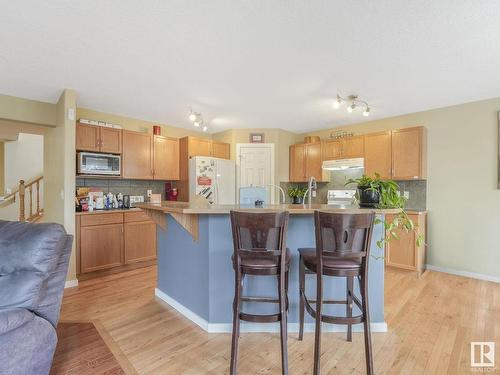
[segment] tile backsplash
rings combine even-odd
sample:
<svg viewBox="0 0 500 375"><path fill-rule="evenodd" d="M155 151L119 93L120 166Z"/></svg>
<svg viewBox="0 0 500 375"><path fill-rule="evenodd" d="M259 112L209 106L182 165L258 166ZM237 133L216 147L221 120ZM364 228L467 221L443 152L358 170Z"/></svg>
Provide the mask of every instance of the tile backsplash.
<svg viewBox="0 0 500 375"><path fill-rule="evenodd" d="M147 190L152 190L152 194L162 194L162 200L165 200L165 181L143 180L112 179L80 178L76 178L76 187L89 187L102 189L106 193L110 192L114 194L121 193L125 195L138 195L147 197Z"/></svg>
<svg viewBox="0 0 500 375"><path fill-rule="evenodd" d="M396 181L400 188L402 195L405 191L409 191L409 198L406 205L406 209L423 210L427 209L426 204L427 180L410 180L408 181ZM331 182L319 182L318 184L317 197L312 200L316 203L327 204L327 191L334 189L346 189L342 184ZM301 183L281 182L280 186L285 190L285 194L290 186L298 186L296 185L307 187L307 183ZM286 193L287 202L291 203L291 197L290 199Z"/></svg>

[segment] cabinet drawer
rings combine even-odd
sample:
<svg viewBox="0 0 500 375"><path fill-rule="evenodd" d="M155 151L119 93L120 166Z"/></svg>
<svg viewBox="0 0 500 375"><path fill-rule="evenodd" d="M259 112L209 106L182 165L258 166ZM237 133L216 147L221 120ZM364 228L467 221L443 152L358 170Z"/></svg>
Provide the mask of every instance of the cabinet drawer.
<svg viewBox="0 0 500 375"><path fill-rule="evenodd" d="M135 222L148 221L152 221L150 217L143 211L138 211L134 212L130 212L124 213L124 221L127 222Z"/></svg>
<svg viewBox="0 0 500 375"><path fill-rule="evenodd" d="M123 213L103 213L101 214L90 214L81 216L81 227L109 224L116 224L123 223Z"/></svg>

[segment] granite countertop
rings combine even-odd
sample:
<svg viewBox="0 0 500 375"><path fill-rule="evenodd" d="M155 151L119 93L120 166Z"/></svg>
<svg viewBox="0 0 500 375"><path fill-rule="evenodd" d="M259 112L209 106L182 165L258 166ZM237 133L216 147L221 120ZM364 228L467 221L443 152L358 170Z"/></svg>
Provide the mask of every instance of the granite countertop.
<svg viewBox="0 0 500 375"><path fill-rule="evenodd" d="M143 211L139 208L135 207L134 208L126 209L119 209L99 210L95 210L91 212L87 211L77 212L75 212L75 215L89 215L102 214L121 213L134 212Z"/></svg>
<svg viewBox="0 0 500 375"><path fill-rule="evenodd" d="M272 205L265 205L261 207L238 205L213 205L196 203L164 201L159 204L145 203L136 203L136 207L146 210L160 211L166 213L193 214L228 214L232 210L266 211L267 210L288 210L292 215L301 214L311 214L316 210L324 210L324 211L354 214L359 213L373 212L383 214L391 214L398 213L399 209L383 209L357 208L337 208L324 204L305 204L296 205L292 204Z"/></svg>

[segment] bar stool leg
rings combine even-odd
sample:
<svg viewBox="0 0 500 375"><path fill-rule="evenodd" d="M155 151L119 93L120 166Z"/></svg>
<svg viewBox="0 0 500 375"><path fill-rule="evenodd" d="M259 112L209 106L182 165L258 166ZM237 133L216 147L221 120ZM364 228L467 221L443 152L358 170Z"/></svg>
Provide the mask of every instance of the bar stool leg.
<svg viewBox="0 0 500 375"><path fill-rule="evenodd" d="M322 306L323 299L322 292L322 271L317 272L317 282L316 305L316 311L315 334L314 359L314 375L319 375L321 366L320 367L321 347L321 328Z"/></svg>
<svg viewBox="0 0 500 375"><path fill-rule="evenodd" d="M346 278L346 297L347 295L346 316L348 317L352 317L352 313L353 309L352 306L353 302L352 298L353 292L353 277L351 276ZM351 342L352 340L352 324L348 324L347 333L347 341Z"/></svg>
<svg viewBox="0 0 500 375"><path fill-rule="evenodd" d="M363 321L364 327L365 350L366 368L367 374L370 375L374 374L371 339L370 320L369 314L368 299L368 287L364 277L360 277L360 288L362 299L362 312L364 317Z"/></svg>
<svg viewBox="0 0 500 375"><path fill-rule="evenodd" d="M305 287L305 266L303 261L302 256L300 256L299 263L299 315L300 313L299 320L299 340L303 340L304 323L305 303L304 299Z"/></svg>
<svg viewBox="0 0 500 375"><path fill-rule="evenodd" d="M280 314L280 325L281 347L282 369L282 375L288 375L288 367L287 344L287 317L286 302L285 287L286 281L278 274L278 284L279 290L278 292L279 296ZM286 278L286 276L283 277Z"/></svg>
<svg viewBox="0 0 500 375"><path fill-rule="evenodd" d="M240 333L240 318L241 302L242 282L242 278L241 271L235 271L235 294L233 304L233 322L232 343L231 352L230 375L237 375L237 367L238 345L238 341Z"/></svg>

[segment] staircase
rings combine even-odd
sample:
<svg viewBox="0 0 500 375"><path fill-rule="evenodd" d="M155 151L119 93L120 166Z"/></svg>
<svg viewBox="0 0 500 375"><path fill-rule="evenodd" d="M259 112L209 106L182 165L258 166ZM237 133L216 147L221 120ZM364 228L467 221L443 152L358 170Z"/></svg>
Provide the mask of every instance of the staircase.
<svg viewBox="0 0 500 375"><path fill-rule="evenodd" d="M35 222L41 219L44 211L40 202L40 192L43 185L43 176L39 176L26 182L25 180L20 180L18 186L14 188L10 194L0 198L0 209L5 208L15 203L16 201L19 202L19 206L18 221Z"/></svg>

